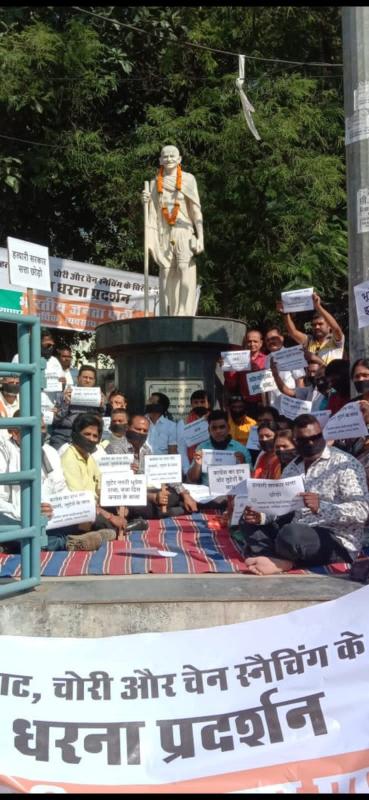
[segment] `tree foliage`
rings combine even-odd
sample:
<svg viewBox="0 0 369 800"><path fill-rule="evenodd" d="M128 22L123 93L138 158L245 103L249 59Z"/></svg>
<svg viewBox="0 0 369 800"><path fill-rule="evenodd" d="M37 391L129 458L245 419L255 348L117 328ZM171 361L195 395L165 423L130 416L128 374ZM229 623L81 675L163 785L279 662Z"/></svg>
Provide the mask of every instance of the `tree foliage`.
<svg viewBox="0 0 369 800"><path fill-rule="evenodd" d="M347 258L342 71L336 67L292 65L272 59L334 63L342 62L339 8L331 7L89 7L79 10L75 7L10 7L1 9L0 48L0 106L3 125L0 146L1 241L9 235L49 244L51 254L128 269L143 271L143 225L140 195L144 181L154 175L161 145L174 142L182 151L184 168L196 175L202 200L205 228L205 253L197 260L202 291L200 313L244 318L253 325L272 318L276 298L282 289L313 285L344 318L347 292ZM246 61L246 92L256 109L255 120L262 142L256 142L245 124L235 83L238 51L255 57ZM204 45L205 49L188 46L189 41ZM230 54L211 52L207 46Z"/></svg>

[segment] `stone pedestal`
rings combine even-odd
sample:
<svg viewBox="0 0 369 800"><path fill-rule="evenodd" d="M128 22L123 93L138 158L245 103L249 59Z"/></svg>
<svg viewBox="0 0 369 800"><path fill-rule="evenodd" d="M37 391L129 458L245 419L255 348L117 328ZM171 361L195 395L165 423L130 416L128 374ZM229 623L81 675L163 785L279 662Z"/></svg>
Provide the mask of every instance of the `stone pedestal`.
<svg viewBox="0 0 369 800"><path fill-rule="evenodd" d="M238 320L215 317L151 317L117 321L98 326L96 330L96 344L98 352L110 355L115 359L117 374L117 386L128 395L130 409L142 411L146 400L152 391L161 391L168 395L171 401L170 411L177 417L189 411L189 397L195 389L202 388L208 391L214 402L220 399L222 387L215 373L216 361L222 350L241 349L243 338L246 332L246 324Z"/></svg>

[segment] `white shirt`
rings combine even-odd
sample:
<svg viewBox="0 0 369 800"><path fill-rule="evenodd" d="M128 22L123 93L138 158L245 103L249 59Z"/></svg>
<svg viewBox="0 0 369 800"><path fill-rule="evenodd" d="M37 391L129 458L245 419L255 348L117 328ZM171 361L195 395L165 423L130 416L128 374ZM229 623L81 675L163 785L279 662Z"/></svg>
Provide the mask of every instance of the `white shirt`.
<svg viewBox="0 0 369 800"><path fill-rule="evenodd" d="M46 443L43 447L46 457L52 468L51 472L46 472L43 465L41 471L41 498L42 502L48 502L50 496L54 494L59 494L70 493L66 483L59 456L56 450ZM20 485L0 485L0 511L15 520L20 520L21 512L21 494ZM10 439L9 440L0 442L0 473L18 472L21 468L21 451L18 445Z"/></svg>
<svg viewBox="0 0 369 800"><path fill-rule="evenodd" d="M150 426L147 441L151 448L154 455L163 455L168 453L168 447L172 445L177 445L177 436L176 423L161 415L155 424L150 419L149 422Z"/></svg>

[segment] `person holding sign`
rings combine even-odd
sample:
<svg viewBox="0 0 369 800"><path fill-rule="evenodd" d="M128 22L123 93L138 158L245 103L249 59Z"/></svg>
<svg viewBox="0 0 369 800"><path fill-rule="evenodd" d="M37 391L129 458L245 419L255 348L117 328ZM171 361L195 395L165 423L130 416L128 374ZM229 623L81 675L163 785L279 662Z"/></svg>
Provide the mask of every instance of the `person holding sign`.
<svg viewBox="0 0 369 800"><path fill-rule="evenodd" d="M295 567L306 567L339 562L353 562L360 552L364 528L369 512L369 496L364 469L355 458L333 447L327 446L319 423L313 415L303 414L296 418L294 425L294 438L298 455L284 470L283 478L303 476L306 490L301 494L303 506L292 514L277 518L260 513L247 506L244 512L242 526L246 543L245 547L246 563L252 573L259 575L268 575L285 572Z"/></svg>
<svg viewBox="0 0 369 800"><path fill-rule="evenodd" d="M259 371L265 369L266 361L266 355L262 352L263 344L263 338L261 330L253 329L247 332L242 343L242 347L250 351L250 356L251 370L245 371L232 371L224 373L225 382L224 386L227 396L235 394L240 394L243 398L246 404L246 412L251 418L255 418L255 415L258 404L262 401L262 394L250 395L247 379L247 374L251 371Z"/></svg>
<svg viewBox="0 0 369 800"><path fill-rule="evenodd" d="M229 431L228 418L227 413L220 410L215 410L210 413L208 418L209 428L209 439L200 444L196 449L193 460L187 475L188 483L200 483L204 485L209 485L208 474L203 471L203 450L216 450L234 452L236 463L246 463L251 464L251 457L247 448L231 438Z"/></svg>
<svg viewBox="0 0 369 800"><path fill-rule="evenodd" d="M207 419L212 408L210 395L207 391L199 389L193 392L190 398L191 410L184 422L181 418L177 423L177 441L178 451L181 455L183 472L186 475L194 456L197 444L187 445L185 439L184 426L203 419Z"/></svg>
<svg viewBox="0 0 369 800"><path fill-rule="evenodd" d="M248 439L251 427L256 424L256 420L246 415L246 405L245 401L241 395L233 395L229 398L228 405L228 409L229 413L228 418L229 430L231 438L236 441L245 446Z"/></svg>
<svg viewBox="0 0 369 800"><path fill-rule="evenodd" d="M314 292L312 296L315 310L312 321L312 334L306 334L296 328L290 314L285 312L281 301L277 301L277 310L285 315L285 321L288 333L294 341L304 346L312 353L318 354L325 364L329 364L333 359L342 358L344 347L344 335L340 326L333 316L324 308L321 302L320 296Z"/></svg>
<svg viewBox="0 0 369 800"><path fill-rule="evenodd" d="M305 386L296 386L293 388L285 383L272 356L270 360L270 368L279 391L288 397L295 397L300 400L307 400L312 403L311 408L312 412L325 409L327 405L327 400L322 392L322 383L326 389L325 378L325 367L321 362L319 357L309 353L307 366L305 370L306 375L304 380Z"/></svg>
<svg viewBox="0 0 369 800"><path fill-rule="evenodd" d="M276 434L278 429L276 423L264 421L258 425L258 433L261 452L258 456L255 465L252 477L256 479L278 479L281 474L281 467L280 462L274 451Z"/></svg>
<svg viewBox="0 0 369 800"><path fill-rule="evenodd" d="M288 349L284 345L284 337L278 326L274 326L267 329L264 337L265 347L269 355L268 367L271 362L270 356L274 353L283 351L288 355ZM305 374L304 369L284 369L280 371L280 377L285 385L293 389L297 387L303 387L303 379ZM277 385L277 388L269 391L267 394L269 404L275 406L280 412L280 400L281 392Z"/></svg>
<svg viewBox="0 0 369 800"><path fill-rule="evenodd" d="M62 456L62 447L70 444L72 436L72 428L75 418L81 413L87 413L91 412L98 416L103 416L105 408L105 396L101 393L100 406L95 407L73 404L71 401L73 386L68 386L56 404L53 422L51 428L50 443L55 449L60 450ZM88 365L80 366L77 379L77 386L82 387L91 388L96 386L97 375L96 370L93 366Z"/></svg>

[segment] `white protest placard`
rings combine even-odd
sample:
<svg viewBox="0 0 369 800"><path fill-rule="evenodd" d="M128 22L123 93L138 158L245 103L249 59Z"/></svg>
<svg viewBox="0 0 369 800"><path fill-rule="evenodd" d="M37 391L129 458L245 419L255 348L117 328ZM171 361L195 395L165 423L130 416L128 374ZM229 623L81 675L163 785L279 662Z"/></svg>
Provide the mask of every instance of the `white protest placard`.
<svg viewBox="0 0 369 800"><path fill-rule="evenodd" d="M47 372L45 376L46 380L45 392L62 392L63 386L57 374L49 373L48 375Z"/></svg>
<svg viewBox="0 0 369 800"><path fill-rule="evenodd" d="M215 496L221 496L230 494L236 489L238 485L248 480L250 475L250 469L248 464L238 464L231 466L209 466L208 470L209 480L209 485L210 493Z"/></svg>
<svg viewBox="0 0 369 800"><path fill-rule="evenodd" d="M222 368L223 372L234 371L240 371L249 370L251 366L251 360L250 362L251 355L250 350L240 350L238 351L227 351L221 352L221 356L224 362Z"/></svg>
<svg viewBox="0 0 369 800"><path fill-rule="evenodd" d="M314 309L314 305L312 297L313 293L313 287L303 289L287 291L281 293L281 297L284 313L292 313L305 311Z"/></svg>
<svg viewBox="0 0 369 800"><path fill-rule="evenodd" d="M311 413L312 402L307 400L301 400L297 398L286 396L288 395L281 394L280 399L280 414L292 420L301 414Z"/></svg>
<svg viewBox="0 0 369 800"><path fill-rule="evenodd" d="M367 701L368 679L369 585L330 601L252 621L232 623L231 607L226 624L213 626L210 612L202 613L203 627L195 629L115 635L119 627L114 617L111 636L70 638L40 636L2 635L1 640L2 691L0 695L0 792L11 794L157 794L213 795L235 794L292 795L368 794L368 750L369 728ZM269 581L254 576L251 581L264 592Z"/></svg>
<svg viewBox="0 0 369 800"><path fill-rule="evenodd" d="M162 484L181 483L182 479L182 461L180 453L164 455L145 455L145 474L148 487L160 488Z"/></svg>
<svg viewBox="0 0 369 800"><path fill-rule="evenodd" d="M99 407L101 403L101 389L98 387L91 387L71 386L71 405L79 405L89 407Z"/></svg>
<svg viewBox="0 0 369 800"><path fill-rule="evenodd" d="M81 491L79 492L72 492L64 494L50 496L48 501L53 509L53 515L46 527L48 531L58 527L70 525L78 525L85 522L95 521L96 515L96 503L93 491Z"/></svg>
<svg viewBox="0 0 369 800"><path fill-rule="evenodd" d="M182 483L184 489L189 492L191 496L196 502L201 503L208 503L216 499L217 496L211 494L208 486L200 484L188 484Z"/></svg>
<svg viewBox="0 0 369 800"><path fill-rule="evenodd" d="M207 419L200 419L190 423L186 424L183 429L184 433L184 437L185 443L187 447L198 444L205 441L208 437L208 424Z"/></svg>
<svg viewBox="0 0 369 800"><path fill-rule="evenodd" d="M305 491L303 477L299 475L294 477L282 478L277 480L267 479L252 479L248 480L248 504L253 510L267 514L271 514L275 516L280 516L303 507L303 499L297 495Z"/></svg>
<svg viewBox="0 0 369 800"><path fill-rule="evenodd" d="M54 417L54 412L49 409L42 411L42 416L44 421L46 425L50 425L53 423Z"/></svg>
<svg viewBox="0 0 369 800"><path fill-rule="evenodd" d="M246 445L247 449L252 450L260 450L260 445L257 425L253 425L250 429L248 439Z"/></svg>
<svg viewBox="0 0 369 800"><path fill-rule="evenodd" d="M211 450L206 448L201 450L202 456L202 473L207 474L209 465L213 466L228 465L233 465L237 463L236 461L235 452L223 450Z"/></svg>
<svg viewBox="0 0 369 800"><path fill-rule="evenodd" d="M359 401L348 403L329 419L324 428L323 433L326 440L344 439L364 437L368 436L367 426L360 408Z"/></svg>
<svg viewBox="0 0 369 800"><path fill-rule="evenodd" d="M247 373L246 377L250 395L256 395L265 392L271 391L277 389L271 370L265 369L266 370L261 370Z"/></svg>
<svg viewBox="0 0 369 800"><path fill-rule="evenodd" d="M357 233L360 234L369 232L369 187L357 190Z"/></svg>
<svg viewBox="0 0 369 800"><path fill-rule="evenodd" d="M326 410L319 411L315 411L314 410L313 415L317 420L320 424L322 431L325 426L330 418L332 413L331 410L326 409Z"/></svg>
<svg viewBox="0 0 369 800"><path fill-rule="evenodd" d="M230 523L230 526L237 526L239 523L242 514L245 509L248 502L248 495L242 494L244 495L238 494L234 496L234 502L232 515Z"/></svg>
<svg viewBox="0 0 369 800"><path fill-rule="evenodd" d="M46 291L51 291L49 261L48 247L47 247L11 237L7 237L8 258L9 272L9 283L18 287L24 287L28 289L34 289Z"/></svg>
<svg viewBox="0 0 369 800"><path fill-rule="evenodd" d="M361 283L354 286L354 292L358 324L358 329L365 327L369 325L369 281L365 281Z"/></svg>
<svg viewBox="0 0 369 800"><path fill-rule="evenodd" d="M122 505L129 506L146 506L147 502L147 491L145 475L136 475L130 470L120 473L115 470L111 472L101 472L101 485L100 502L102 506L118 506Z"/></svg>
<svg viewBox="0 0 369 800"><path fill-rule="evenodd" d="M115 470L118 472L129 472L135 456L131 453L112 454L108 453L102 454L101 451L92 455L98 464L101 471L111 471Z"/></svg>
<svg viewBox="0 0 369 800"><path fill-rule="evenodd" d="M302 345L298 345L286 348L281 348L280 350L270 353L269 359L273 358L278 368L278 372L297 370L304 370L307 365Z"/></svg>

